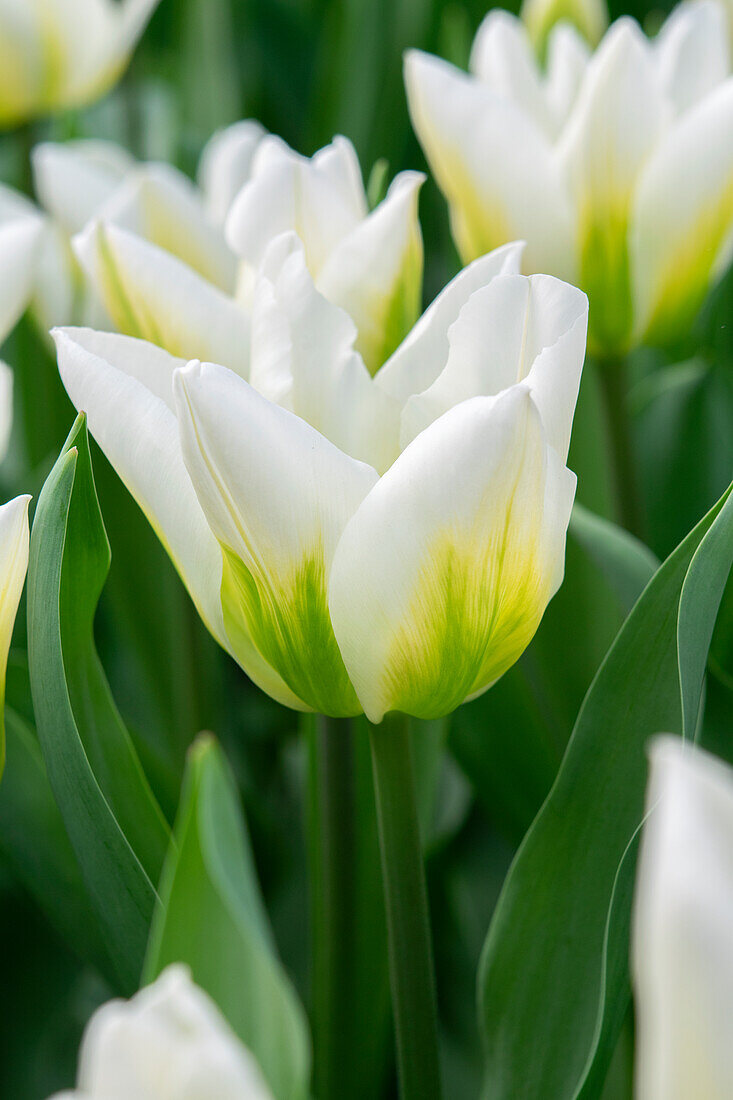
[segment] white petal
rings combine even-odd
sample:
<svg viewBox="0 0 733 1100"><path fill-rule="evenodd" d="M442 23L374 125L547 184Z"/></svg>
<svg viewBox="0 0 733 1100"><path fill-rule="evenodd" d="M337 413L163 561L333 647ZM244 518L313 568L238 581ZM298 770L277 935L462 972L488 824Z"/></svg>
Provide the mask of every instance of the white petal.
<svg viewBox="0 0 733 1100"><path fill-rule="evenodd" d="M0 462L6 456L13 424L13 372L5 362L0 361Z"/></svg>
<svg viewBox="0 0 733 1100"><path fill-rule="evenodd" d="M519 273L523 242L514 242L503 246L469 264L440 292L399 347L376 375L375 382L389 394L402 404L411 394L423 392L433 383L445 366L449 350L448 332L471 295L498 275Z"/></svg>
<svg viewBox="0 0 733 1100"><path fill-rule="evenodd" d="M7 661L16 617L28 567L29 539L28 508L31 497L24 494L0 506L0 729L2 727ZM4 748L0 739L0 772L3 764Z"/></svg>
<svg viewBox="0 0 733 1100"><path fill-rule="evenodd" d="M607 355L627 349L633 326L627 239L632 201L637 180L665 125L667 108L661 93L648 42L633 19L623 18L614 23L589 65L572 114L565 131L560 156L574 192L578 211L579 284L588 292L590 304L593 349Z"/></svg>
<svg viewBox="0 0 733 1100"><path fill-rule="evenodd" d="M733 77L724 84L681 118L649 161L640 180L633 213L631 244L633 284L637 314L637 333L652 341L669 341L687 331L711 283L730 260L733 229Z"/></svg>
<svg viewBox="0 0 733 1100"><path fill-rule="evenodd" d="M382 470L391 464L399 450L399 405L373 382L354 346L357 331L348 315L317 292L307 269L302 244L293 233L277 238L268 250L255 292L252 321L253 332L250 382L269 399L295 412L349 455Z"/></svg>
<svg viewBox="0 0 733 1100"><path fill-rule="evenodd" d="M343 166L343 154L339 154L340 171L335 170L335 156L326 157L325 167L319 167L318 156L324 157L324 150L312 160L299 156L277 139L269 137L262 141L255 156L252 179L243 188L233 206L227 222L227 238L233 250L251 265L259 266L270 241L280 234L295 231L304 244L309 269L316 279L335 246L361 221L354 207L353 181Z"/></svg>
<svg viewBox="0 0 733 1100"><path fill-rule="evenodd" d="M176 417L172 409L172 373L182 363L152 345L123 336L69 329L55 331L61 377L74 406L87 414L89 430L148 519L171 558L208 629L224 648L232 652L224 627L221 604L222 560L220 548L209 528L184 465ZM293 696L250 644L245 670L260 687L287 705L293 705ZM242 661L243 645L236 657Z"/></svg>
<svg viewBox="0 0 733 1100"><path fill-rule="evenodd" d="M500 276L473 294L448 333L450 349L445 369L428 390L409 399L403 411L401 443L403 447L437 417L456 404L471 397L496 394L526 378L542 419L548 440L565 462L584 358L588 310L587 297L577 289L550 276Z"/></svg>
<svg viewBox="0 0 733 1100"><path fill-rule="evenodd" d="M68 107L81 106L101 96L121 75L136 44L160 0L122 0L114 5L96 0L70 0L75 10L70 10L69 0L64 0L59 21L59 26L67 40L68 55L71 60L62 92L56 105ZM53 5L61 8L58 0Z"/></svg>
<svg viewBox="0 0 733 1100"><path fill-rule="evenodd" d="M395 178L383 202L336 246L318 277L317 286L327 299L345 310L356 324L358 335L356 347L370 372L374 374L399 344L419 316L422 293L423 247L418 215L418 195L425 176L416 172L403 172Z"/></svg>
<svg viewBox="0 0 733 1100"><path fill-rule="evenodd" d="M445 62L413 50L406 54L405 75L411 119L433 172L448 201L454 238L465 263L510 240L526 239L525 265L528 271L546 271L569 279L574 271L571 208L549 139L524 110Z"/></svg>
<svg viewBox="0 0 733 1100"><path fill-rule="evenodd" d="M250 319L236 303L171 254L115 225L94 222L73 241L76 255L119 332L147 340L184 359L204 357L220 362L246 376L248 370Z"/></svg>
<svg viewBox="0 0 733 1100"><path fill-rule="evenodd" d="M204 194L208 211L216 224L223 225L234 201L241 188L250 178L254 155L266 132L259 122L244 119L216 133L205 146L200 161L198 175L199 184Z"/></svg>
<svg viewBox="0 0 733 1100"><path fill-rule="evenodd" d="M373 469L346 456L300 418L264 399L247 383L222 367L193 363L176 374L174 383L184 457L207 520L222 546L224 561L222 600L225 625L236 653L242 628L306 707L335 716L360 712L333 635L326 602L326 583L335 548L344 526L378 477Z"/></svg>
<svg viewBox="0 0 733 1100"><path fill-rule="evenodd" d="M517 386L497 398L477 397L450 410L413 441L367 497L347 526L336 551L329 586L329 608L339 646L361 704L370 720L377 723L387 711L396 710L426 718L442 716L498 679L527 646L562 575L565 537L576 481L546 444L539 415L525 386Z"/></svg>
<svg viewBox="0 0 733 1100"><path fill-rule="evenodd" d="M564 123L575 101L586 71L591 54L587 45L574 28L566 23L562 22L553 27L548 43L546 95L557 127Z"/></svg>
<svg viewBox="0 0 733 1100"><path fill-rule="evenodd" d="M725 9L717 0L684 0L673 11L664 24L653 44L656 60L663 88L679 113L684 112L710 92L729 75L731 62Z"/></svg>
<svg viewBox="0 0 733 1100"><path fill-rule="evenodd" d="M0 224L0 342L4 340L29 303L43 236L43 223L39 217L21 217Z"/></svg>
<svg viewBox="0 0 733 1100"><path fill-rule="evenodd" d="M470 69L484 84L502 97L514 103L531 116L539 127L552 134L555 130L554 119L548 105L542 78L533 48L523 23L513 15L501 9L493 9L484 19L477 32L471 52Z"/></svg>
<svg viewBox="0 0 733 1100"><path fill-rule="evenodd" d="M128 1001L110 1001L96 1012L86 1030L82 1046L79 1080L80 1094L98 1100L194 1100L271 1100L271 1096L255 1060L237 1037L212 1000L194 984L186 967L175 965L165 970L154 984L145 988Z"/></svg>
<svg viewBox="0 0 733 1100"><path fill-rule="evenodd" d="M355 219L361 220L367 216L368 212L367 200L359 161L353 145L349 139L341 135L336 135L331 143L317 152L312 159L313 166L330 178L340 194L350 207Z"/></svg>
<svg viewBox="0 0 733 1100"><path fill-rule="evenodd" d="M110 142L78 141L65 143L42 142L33 149L32 158L35 190L41 204L68 234L78 233L110 197L134 165L134 160L123 148Z"/></svg>
<svg viewBox="0 0 733 1100"><path fill-rule="evenodd" d="M637 882L633 945L637 1030L636 1100L727 1100L733 1093L733 1048L729 1039L733 1008L733 772L716 759L671 737L655 741L651 754L651 774L647 798L648 811Z"/></svg>
<svg viewBox="0 0 733 1100"><path fill-rule="evenodd" d="M135 169L98 212L99 219L113 223L147 240L176 257L222 291L232 294L236 284L236 261L224 239L222 230L207 215L202 198L196 189L184 175L166 164L148 164Z"/></svg>

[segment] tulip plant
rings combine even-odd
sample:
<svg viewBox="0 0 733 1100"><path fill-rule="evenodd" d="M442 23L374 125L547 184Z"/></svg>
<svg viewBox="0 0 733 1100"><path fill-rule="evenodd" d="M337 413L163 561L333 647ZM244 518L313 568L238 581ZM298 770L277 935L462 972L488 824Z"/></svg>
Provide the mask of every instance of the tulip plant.
<svg viewBox="0 0 733 1100"><path fill-rule="evenodd" d="M733 1011L733 585L733 347L730 341L733 162L732 14L717 0L682 0L661 25L638 10L610 24L603 0L526 0L519 15L419 0L420 20L397 10L299 9L297 29L244 23L228 0L0 0L0 456L0 697L0 987L9 1010L0 1041L0 1096L44 1100L729 1100L733 1077L725 1023ZM341 60L363 51L358 79Z"/></svg>

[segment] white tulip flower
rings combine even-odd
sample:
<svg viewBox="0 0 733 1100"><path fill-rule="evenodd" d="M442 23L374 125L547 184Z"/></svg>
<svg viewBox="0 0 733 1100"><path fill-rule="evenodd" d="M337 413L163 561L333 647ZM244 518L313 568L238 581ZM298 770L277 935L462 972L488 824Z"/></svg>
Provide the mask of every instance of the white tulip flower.
<svg viewBox="0 0 733 1100"><path fill-rule="evenodd" d="M651 771L647 797L648 816L644 830L635 901L633 959L637 1029L636 1099L641 1100L726 1100L733 1096L733 1047L730 1041L730 1026L733 1015L733 770L708 754L670 737L657 739L651 751Z"/></svg>
<svg viewBox="0 0 733 1100"><path fill-rule="evenodd" d="M406 83L412 120L435 175L448 200L455 240L465 262L518 236L527 240L527 271L545 270L576 283L588 292L591 307L589 344L604 357L622 354L637 342L670 342L687 333L709 287L729 263L733 241L733 81L724 11L716 0L687 0L677 7L654 39L647 39L635 21L625 16L612 25L593 56L571 27L559 23L550 36L546 73L540 69L523 23L502 10L489 13L475 37L470 76L439 59L411 50L406 57Z"/></svg>
<svg viewBox="0 0 733 1100"><path fill-rule="evenodd" d="M175 358L150 342L84 330L60 330L55 334L62 378L74 404L87 412L90 430L152 523L178 569L210 631L263 689L288 706L342 716L364 712L375 723L393 709L426 718L445 714L498 679L527 646L563 574L564 545L576 481L565 464L585 349L587 301L584 294L552 277L518 275L521 245L509 245L472 263L449 284L373 378L357 348L358 331L350 315L317 291L301 240L288 232L269 244L253 289L250 341L232 370L236 333L225 331L225 315L197 300L197 286L165 276L161 264L148 272L149 302L165 300L203 333L207 307L210 337L231 353L226 365ZM148 338L167 331L170 314L151 314ZM126 249L129 270L137 264L129 239L116 238L114 248Z"/></svg>
<svg viewBox="0 0 733 1100"><path fill-rule="evenodd" d="M77 1090L57 1094L54 1100L235 1100L273 1100L254 1058L237 1037L213 1001L192 981L188 967L173 964L150 986L143 989L130 1000L108 1002L95 1013L86 1030L81 1048Z"/></svg>
<svg viewBox="0 0 733 1100"><path fill-rule="evenodd" d="M120 77L159 0L7 0L0 0L0 126L12 126L41 115L86 105L101 97Z"/></svg>
<svg viewBox="0 0 733 1100"><path fill-rule="evenodd" d="M320 292L331 302L347 311L358 328L356 346L371 374L375 374L410 329L419 315L422 289L423 252L418 213L418 193L424 177L416 172L402 172L394 179L383 201L370 212L356 152L348 139L340 136L309 159L297 154L273 135L260 142L252 162L250 178L233 203L227 224L227 237L233 249L252 268L259 269L270 241L286 231L295 231L303 243L308 268Z"/></svg>

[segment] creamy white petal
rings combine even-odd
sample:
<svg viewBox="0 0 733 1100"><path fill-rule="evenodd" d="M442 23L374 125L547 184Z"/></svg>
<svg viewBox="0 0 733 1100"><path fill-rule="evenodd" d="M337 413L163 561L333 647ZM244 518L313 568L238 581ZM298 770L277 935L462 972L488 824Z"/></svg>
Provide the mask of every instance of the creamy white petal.
<svg viewBox="0 0 733 1100"><path fill-rule="evenodd" d="M573 235L570 203L549 138L524 110L446 62L411 49L405 57L405 79L412 122L434 174L449 203L453 235L465 263L503 243L520 238L527 240L525 263L527 272L545 271L571 279L574 268Z"/></svg>
<svg viewBox="0 0 733 1100"><path fill-rule="evenodd" d="M367 199L358 157L351 141L342 135L336 135L331 143L317 152L312 159L313 166L328 176L333 182L339 193L349 205L355 218L360 220L366 217L368 213Z"/></svg>
<svg viewBox="0 0 733 1100"><path fill-rule="evenodd" d="M237 263L224 238L222 229L207 215L202 196L188 178L167 164L146 164L135 169L98 212L100 220L113 223L147 240L176 257L222 291L232 294L236 285Z"/></svg>
<svg viewBox="0 0 733 1100"><path fill-rule="evenodd" d="M0 343L7 336L29 303L43 236L43 223L39 217L27 216L0 223Z"/></svg>
<svg viewBox="0 0 733 1100"><path fill-rule="evenodd" d="M42 206L69 235L79 232L109 198L134 166L134 160L122 147L110 142L88 140L63 143L44 142L34 146L32 161L35 191Z"/></svg>
<svg viewBox="0 0 733 1100"><path fill-rule="evenodd" d="M454 405L471 397L494 395L526 378L540 413L548 440L565 461L584 359L588 309L587 298L581 291L550 276L500 276L473 294L448 332L449 352L445 368L430 388L408 400L403 411L401 443L403 447L430 423Z"/></svg>
<svg viewBox="0 0 733 1100"><path fill-rule="evenodd" d="M655 740L651 752L651 772L647 798L648 816L644 831L635 902L633 949L637 1021L636 1100L727 1100L733 1093L733 1048L729 1039L733 1007L733 772L718 760L671 737Z"/></svg>
<svg viewBox="0 0 733 1100"><path fill-rule="evenodd" d="M546 89L546 95L557 130L565 122L574 104L585 74L591 55L589 48L574 27L563 22L556 25L551 32L548 43Z"/></svg>
<svg viewBox="0 0 733 1100"><path fill-rule="evenodd" d="M546 444L539 414L526 387L518 386L499 396L474 398L451 409L411 443L364 501L346 527L335 554L329 586L329 606L338 643L361 704L370 720L377 722L391 709L427 718L444 715L497 680L526 648L562 575L565 538L576 481Z"/></svg>
<svg viewBox="0 0 733 1100"><path fill-rule="evenodd" d="M483 83L499 95L514 103L528 113L543 130L554 134L555 123L546 98L544 84L533 47L523 23L513 15L501 9L494 9L488 13L479 27L471 50L470 69Z"/></svg>
<svg viewBox="0 0 733 1100"><path fill-rule="evenodd" d="M224 364L246 377L248 371L250 327L248 316L238 304L170 253L116 225L94 221L73 242L76 255L117 329L124 334L147 340L184 359L205 357Z"/></svg>
<svg viewBox="0 0 733 1100"><path fill-rule="evenodd" d="M52 6L60 10L57 25L67 42L66 49L70 60L58 106L79 106L100 96L120 78L138 41L160 0L123 0L113 4L106 0L52 0Z"/></svg>
<svg viewBox="0 0 733 1100"><path fill-rule="evenodd" d="M165 970L155 983L139 992L129 1001L110 1001L97 1010L86 1030L81 1051L78 1084L80 1091L65 1095L93 1100L199 1100L271 1100L271 1094L253 1057L237 1037L212 1000L194 984L186 966L174 965Z"/></svg>
<svg viewBox="0 0 733 1100"><path fill-rule="evenodd" d="M604 354L614 354L628 347L633 326L633 315L629 275L628 232L634 189L640 174L661 135L668 117L648 42L633 19L623 18L614 23L589 65L564 135L560 155L577 203L579 283L588 293L591 305L591 333L593 349Z"/></svg>
<svg viewBox="0 0 733 1100"><path fill-rule="evenodd" d="M473 293L499 275L519 273L523 242L514 242L502 246L470 263L440 292L403 342L376 375L375 382L402 405L411 394L423 392L433 383L445 366L449 350L448 331Z"/></svg>
<svg viewBox="0 0 733 1100"><path fill-rule="evenodd" d="M733 77L684 115L653 154L639 182L633 213L631 241L633 287L635 300L637 334L651 341L669 342L687 331L711 283L730 259L733 233Z"/></svg>
<svg viewBox="0 0 733 1100"><path fill-rule="evenodd" d="M256 151L266 132L259 122L247 119L236 123L216 133L204 147L199 165L198 182L204 194L208 211L216 224L223 225L234 201L242 186L249 180Z"/></svg>
<svg viewBox="0 0 733 1100"><path fill-rule="evenodd" d="M261 394L298 414L346 453L383 471L395 458L399 448L399 404L374 383L354 346L357 334L352 318L317 292L307 268L302 244L293 233L276 238L268 250L254 294L252 325L253 336L250 381Z"/></svg>
<svg viewBox="0 0 733 1100"><path fill-rule="evenodd" d="M31 497L23 494L0 506L0 732L3 727L5 685L8 656L16 617L28 567L29 541L28 508ZM0 774L4 761L4 738L0 735Z"/></svg>
<svg viewBox="0 0 733 1100"><path fill-rule="evenodd" d="M663 89L678 113L684 112L710 92L730 74L731 61L725 10L719 0L684 0L673 11L665 22L653 44L655 57Z"/></svg>
<svg viewBox="0 0 733 1100"><path fill-rule="evenodd" d="M345 525L378 477L372 468L345 455L302 419L266 400L244 381L223 367L193 363L175 375L174 384L184 458L208 523L222 546L224 562L222 601L225 625L235 653L243 627L263 655L307 707L334 716L360 712L333 635L326 602L326 585L334 550Z"/></svg>
<svg viewBox="0 0 733 1100"><path fill-rule="evenodd" d="M422 296L423 246L418 216L418 194L425 177L418 172L403 172L395 178L383 202L336 246L318 276L317 286L327 299L345 310L355 322L358 334L356 347L371 374L376 373L410 330L419 316Z"/></svg>
<svg viewBox="0 0 733 1100"><path fill-rule="evenodd" d="M153 345L127 337L68 328L55 332L61 378L75 407L87 413L89 429L153 527L184 582L207 628L225 649L232 651L225 631L221 606L222 558L220 547L210 530L185 467L181 451L177 421L172 408L172 377L175 369L184 364ZM285 704L293 706L293 696L250 644L245 670L259 686ZM245 645L242 641L237 657L241 664Z"/></svg>
<svg viewBox="0 0 733 1100"><path fill-rule="evenodd" d="M284 232L295 231L304 244L309 270L316 277L338 242L356 227L360 219L354 208L353 187L345 184L346 172L334 170L333 158L326 159L326 168L319 168L316 158L312 160L299 156L278 139L267 137L261 142L254 160L252 178L242 189L231 210L227 223L227 239L235 252L251 265L259 266L270 241Z"/></svg>

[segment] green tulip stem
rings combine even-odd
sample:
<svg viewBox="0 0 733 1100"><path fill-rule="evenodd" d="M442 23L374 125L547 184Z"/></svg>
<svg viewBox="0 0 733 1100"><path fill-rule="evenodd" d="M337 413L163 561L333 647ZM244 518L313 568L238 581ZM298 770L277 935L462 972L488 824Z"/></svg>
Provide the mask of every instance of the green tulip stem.
<svg viewBox="0 0 733 1100"><path fill-rule="evenodd" d="M598 364L601 388L611 453L613 485L620 523L631 533L643 539L643 516L638 480L638 465L634 451L628 403L628 362L624 356L601 359Z"/></svg>
<svg viewBox="0 0 733 1100"><path fill-rule="evenodd" d="M415 775L408 721L402 715L390 715L378 726L370 726L371 744L388 929L389 959L401 1100L439 1100L441 1092L437 1031L437 1013L427 895L417 810Z"/></svg>
<svg viewBox="0 0 733 1100"><path fill-rule="evenodd" d="M310 719L309 749L312 978L312 1021L315 1053L314 1090L317 1100L343 1100L345 1085L353 1076L353 1033L358 1024L354 1019L354 977L356 962L355 839L354 734L351 720L318 716Z"/></svg>

